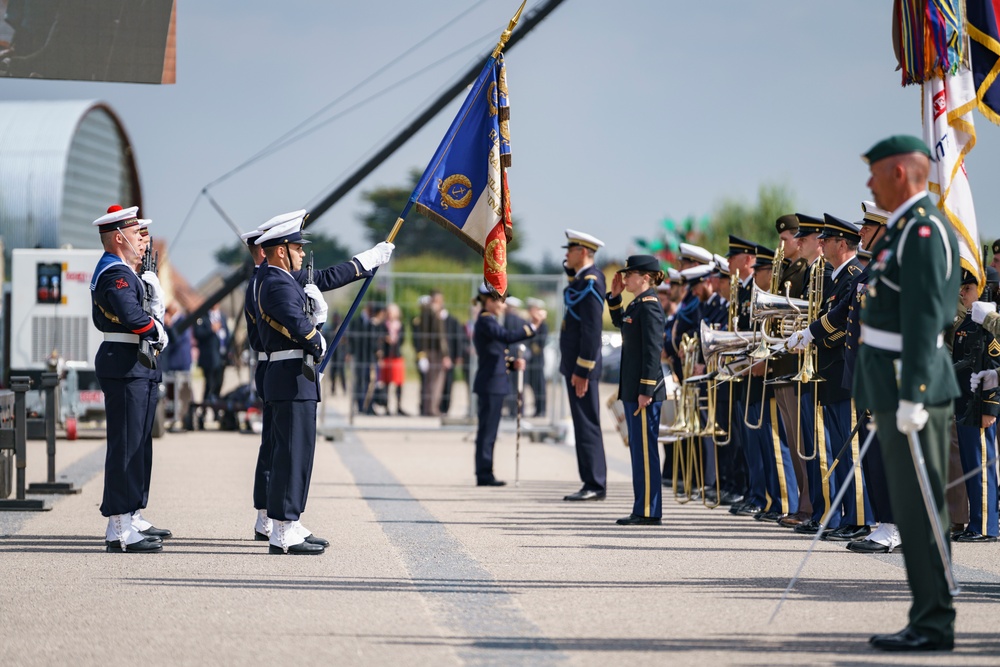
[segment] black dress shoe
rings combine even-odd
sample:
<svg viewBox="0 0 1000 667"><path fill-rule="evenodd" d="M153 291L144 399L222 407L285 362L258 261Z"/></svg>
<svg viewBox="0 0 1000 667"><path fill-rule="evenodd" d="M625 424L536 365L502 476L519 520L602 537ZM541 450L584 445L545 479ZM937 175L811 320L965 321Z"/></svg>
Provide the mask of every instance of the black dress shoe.
<svg viewBox="0 0 1000 667"><path fill-rule="evenodd" d="M477 486L490 487L498 487L505 486L507 482L495 479L489 480L481 480L477 481Z"/></svg>
<svg viewBox="0 0 1000 667"><path fill-rule="evenodd" d="M755 520L761 521L772 522L777 522L782 515L780 511L776 510L770 510L772 511L763 512L759 514L754 516Z"/></svg>
<svg viewBox="0 0 1000 667"><path fill-rule="evenodd" d="M967 530L959 535L955 538L955 542L966 543L997 542L997 537L984 535L976 533Z"/></svg>
<svg viewBox="0 0 1000 667"><path fill-rule="evenodd" d="M853 552L869 554L880 553L890 553L890 547L869 539L864 539L851 542L846 545L848 550ZM891 550L896 553L901 551L901 546L897 546Z"/></svg>
<svg viewBox="0 0 1000 667"><path fill-rule="evenodd" d="M140 531L140 533L148 537L156 537L162 540L172 537L172 532L167 529L162 529L151 526L144 530Z"/></svg>
<svg viewBox="0 0 1000 667"><path fill-rule="evenodd" d="M871 532L871 528L866 525L859 526L847 525L839 528L825 535L823 539L831 541L851 541L868 536Z"/></svg>
<svg viewBox="0 0 1000 667"><path fill-rule="evenodd" d="M747 503L743 501L739 501L730 505L728 512L735 515L738 515L742 509Z"/></svg>
<svg viewBox="0 0 1000 667"><path fill-rule="evenodd" d="M721 496L720 503L722 505L732 506L743 501L743 496L737 493L729 491L724 491Z"/></svg>
<svg viewBox="0 0 1000 667"><path fill-rule="evenodd" d="M304 542L294 545L288 547L287 554L292 555L316 555L323 554L325 550L324 546L317 544L313 544L305 540ZM281 547L269 544L269 554L281 555L286 553Z"/></svg>
<svg viewBox="0 0 1000 667"><path fill-rule="evenodd" d="M951 651L954 647L954 639L950 638L934 641L914 629L908 627L898 633L874 635L869 639L869 643L877 650L890 651Z"/></svg>
<svg viewBox="0 0 1000 667"><path fill-rule="evenodd" d="M657 517L647 517L632 515L616 520L616 524L621 525L661 525L661 518Z"/></svg>
<svg viewBox="0 0 1000 667"><path fill-rule="evenodd" d="M310 534L304 538L306 542L311 544L320 546L325 548L330 546L329 541L323 538Z"/></svg>
<svg viewBox="0 0 1000 667"><path fill-rule="evenodd" d="M801 534L816 534L819 530L820 524L814 520L810 519L794 528L794 532Z"/></svg>
<svg viewBox="0 0 1000 667"><path fill-rule="evenodd" d="M254 541L269 541L270 536L255 530L254 535Z"/></svg>
<svg viewBox="0 0 1000 667"><path fill-rule="evenodd" d="M145 538L133 544L127 544L125 548L124 553L152 553L162 551L162 541ZM121 543L118 539L114 541L106 541L106 551L110 553L123 553Z"/></svg>
<svg viewBox="0 0 1000 667"><path fill-rule="evenodd" d="M740 507L740 509L735 513L741 516L754 516L759 513L763 512L763 508L757 506L750 503L746 503Z"/></svg>
<svg viewBox="0 0 1000 667"><path fill-rule="evenodd" d="M707 503L712 504L718 504L718 494L714 488L709 488L704 493L704 498Z"/></svg>
<svg viewBox="0 0 1000 667"><path fill-rule="evenodd" d="M563 501L580 501L603 500L606 498L606 492L586 489L582 489L575 493L563 497Z"/></svg>

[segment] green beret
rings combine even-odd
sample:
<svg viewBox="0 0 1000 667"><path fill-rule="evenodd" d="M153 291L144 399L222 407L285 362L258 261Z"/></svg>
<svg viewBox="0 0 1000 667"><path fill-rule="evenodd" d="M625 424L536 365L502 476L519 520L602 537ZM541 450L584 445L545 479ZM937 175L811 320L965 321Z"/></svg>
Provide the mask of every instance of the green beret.
<svg viewBox="0 0 1000 667"><path fill-rule="evenodd" d="M901 154L920 153L930 158L932 154L923 139L908 135L895 135L876 143L868 152L862 155L863 161L869 165L885 158Z"/></svg>

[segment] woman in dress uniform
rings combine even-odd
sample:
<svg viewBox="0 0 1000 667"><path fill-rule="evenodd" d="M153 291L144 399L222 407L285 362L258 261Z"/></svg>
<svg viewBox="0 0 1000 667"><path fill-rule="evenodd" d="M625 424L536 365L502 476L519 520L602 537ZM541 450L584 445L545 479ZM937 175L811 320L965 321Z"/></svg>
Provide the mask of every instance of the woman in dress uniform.
<svg viewBox="0 0 1000 667"><path fill-rule="evenodd" d="M664 316L654 289L664 278L658 259L650 255L633 255L628 258L626 267L615 274L610 291L607 295L612 321L622 332L621 372L618 392L625 409L632 465L635 500L630 516L617 520L618 525L659 525L662 517L661 478L657 439L659 428L661 404L665 397L662 368L660 362L663 343ZM624 289L635 296L627 307L623 308L621 294Z"/></svg>

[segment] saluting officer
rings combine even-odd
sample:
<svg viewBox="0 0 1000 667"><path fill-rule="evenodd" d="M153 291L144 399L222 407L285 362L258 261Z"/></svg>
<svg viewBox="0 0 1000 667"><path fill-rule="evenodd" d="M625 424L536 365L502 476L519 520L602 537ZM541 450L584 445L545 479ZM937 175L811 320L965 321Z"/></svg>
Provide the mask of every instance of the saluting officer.
<svg viewBox="0 0 1000 667"><path fill-rule="evenodd" d="M267 515L272 521L269 552L273 554L321 554L329 542L315 536L299 522L306 505L315 445L316 407L319 396L319 376L308 382L301 369L308 354L318 363L325 353L326 343L318 327L326 314L308 316L306 312L307 300L311 298L292 273L301 270L306 241L301 234L302 216L297 216L263 233L255 243L264 248L267 264L258 277L257 290L258 333L268 358L264 379L264 397L271 405L271 470L267 485ZM379 244L376 248L354 258L367 257L354 269L356 276L389 259L393 244Z"/></svg>
<svg viewBox="0 0 1000 667"><path fill-rule="evenodd" d="M105 339L99 347L95 363L96 374L104 396L107 425L107 449L103 499L100 512L107 518L106 547L108 552L154 552L163 550L160 535L167 536L170 532L150 527L145 534L137 524L135 516L143 506L147 472L145 443L152 427L155 405L152 399L154 371L138 361L140 340L149 340L156 350L162 350L168 340L162 324L143 310L144 286L135 269L141 260L140 230L136 207L125 208L115 205L93 223L98 228L105 251L96 266L90 286L93 301L92 320Z"/></svg>
<svg viewBox="0 0 1000 667"><path fill-rule="evenodd" d="M267 515L268 482L272 463L272 448L271 437L272 409L266 397L264 382L268 359L258 329L259 313L257 303L258 282L267 266L264 248L255 243L263 234L279 225L295 221L304 221L306 210L297 210L272 217L257 228L241 235L241 239L246 243L255 264L254 271L245 291L244 316L247 327L248 343L257 360L254 375L255 389L263 404L261 441L255 472L252 498L257 514L254 530L254 539L260 541L269 541L272 531L272 522ZM292 277L301 285L312 303L314 320L319 328L326 322L328 307L321 293L335 289L371 275L363 262L371 254L381 251L378 246L349 260L321 270L314 271L313 284L307 284L307 271L302 269L291 272Z"/></svg>
<svg viewBox="0 0 1000 667"><path fill-rule="evenodd" d="M630 516L616 520L618 525L660 525L662 516L662 501L658 441L661 405L666 396L662 368L660 364L664 316L653 288L664 279L659 260L652 255L633 255L628 258L626 266L615 274L607 299L612 321L622 331L622 344L619 398L623 401L628 432L633 476L634 503ZM635 296L623 310L621 293L624 289Z"/></svg>
<svg viewBox="0 0 1000 667"><path fill-rule="evenodd" d="M909 136L894 136L877 143L862 157L870 166L869 186L879 207L891 212L885 237L874 246L868 293L863 305L861 343L853 387L859 403L871 407L881 442L892 506L904 546L903 555L913 599L907 626L899 633L874 635L869 641L879 650L952 650L955 614L940 552L932 546L934 538L907 437L918 432L940 524L949 525L944 490L946 484L950 425L953 414L953 400L960 394L949 354L943 343L943 333L952 323L961 276L958 243L946 217L933 204L926 191L931 152L922 140Z"/></svg>
<svg viewBox="0 0 1000 667"><path fill-rule="evenodd" d="M571 280L564 291L565 312L560 333L560 372L566 380L569 403L573 422L578 468L583 485L579 491L564 497L566 501L603 500L606 496L607 467L600 424L599 383L602 367L601 340L606 284L603 273L594 266L594 254L604 243L590 234L568 229L564 231L567 239L564 268Z"/></svg>
<svg viewBox="0 0 1000 667"><path fill-rule="evenodd" d="M482 308L473 327L473 342L478 360L478 366L473 385L478 401L478 422L476 438L475 467L477 486L504 486L506 482L496 479L493 470L493 451L504 402L510 391L508 372L509 345L534 336L538 325L544 320L545 311L540 310L533 313L533 323L522 322L518 331L501 324L498 320L505 312L507 304L484 283L479 287L477 300ZM515 370L523 370L526 364L525 358L517 358L513 363Z"/></svg>

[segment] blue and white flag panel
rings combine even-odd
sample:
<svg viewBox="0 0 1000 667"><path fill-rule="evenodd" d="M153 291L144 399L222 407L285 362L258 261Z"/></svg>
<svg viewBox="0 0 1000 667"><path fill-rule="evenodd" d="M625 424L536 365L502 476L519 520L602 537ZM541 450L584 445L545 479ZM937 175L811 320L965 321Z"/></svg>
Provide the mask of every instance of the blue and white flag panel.
<svg viewBox="0 0 1000 667"><path fill-rule="evenodd" d="M411 197L420 212L455 233L482 255L489 237L503 217L502 170L509 161L508 113L506 84L502 57L490 59L473 85L460 110L427 167ZM501 144L505 145L502 163Z"/></svg>

